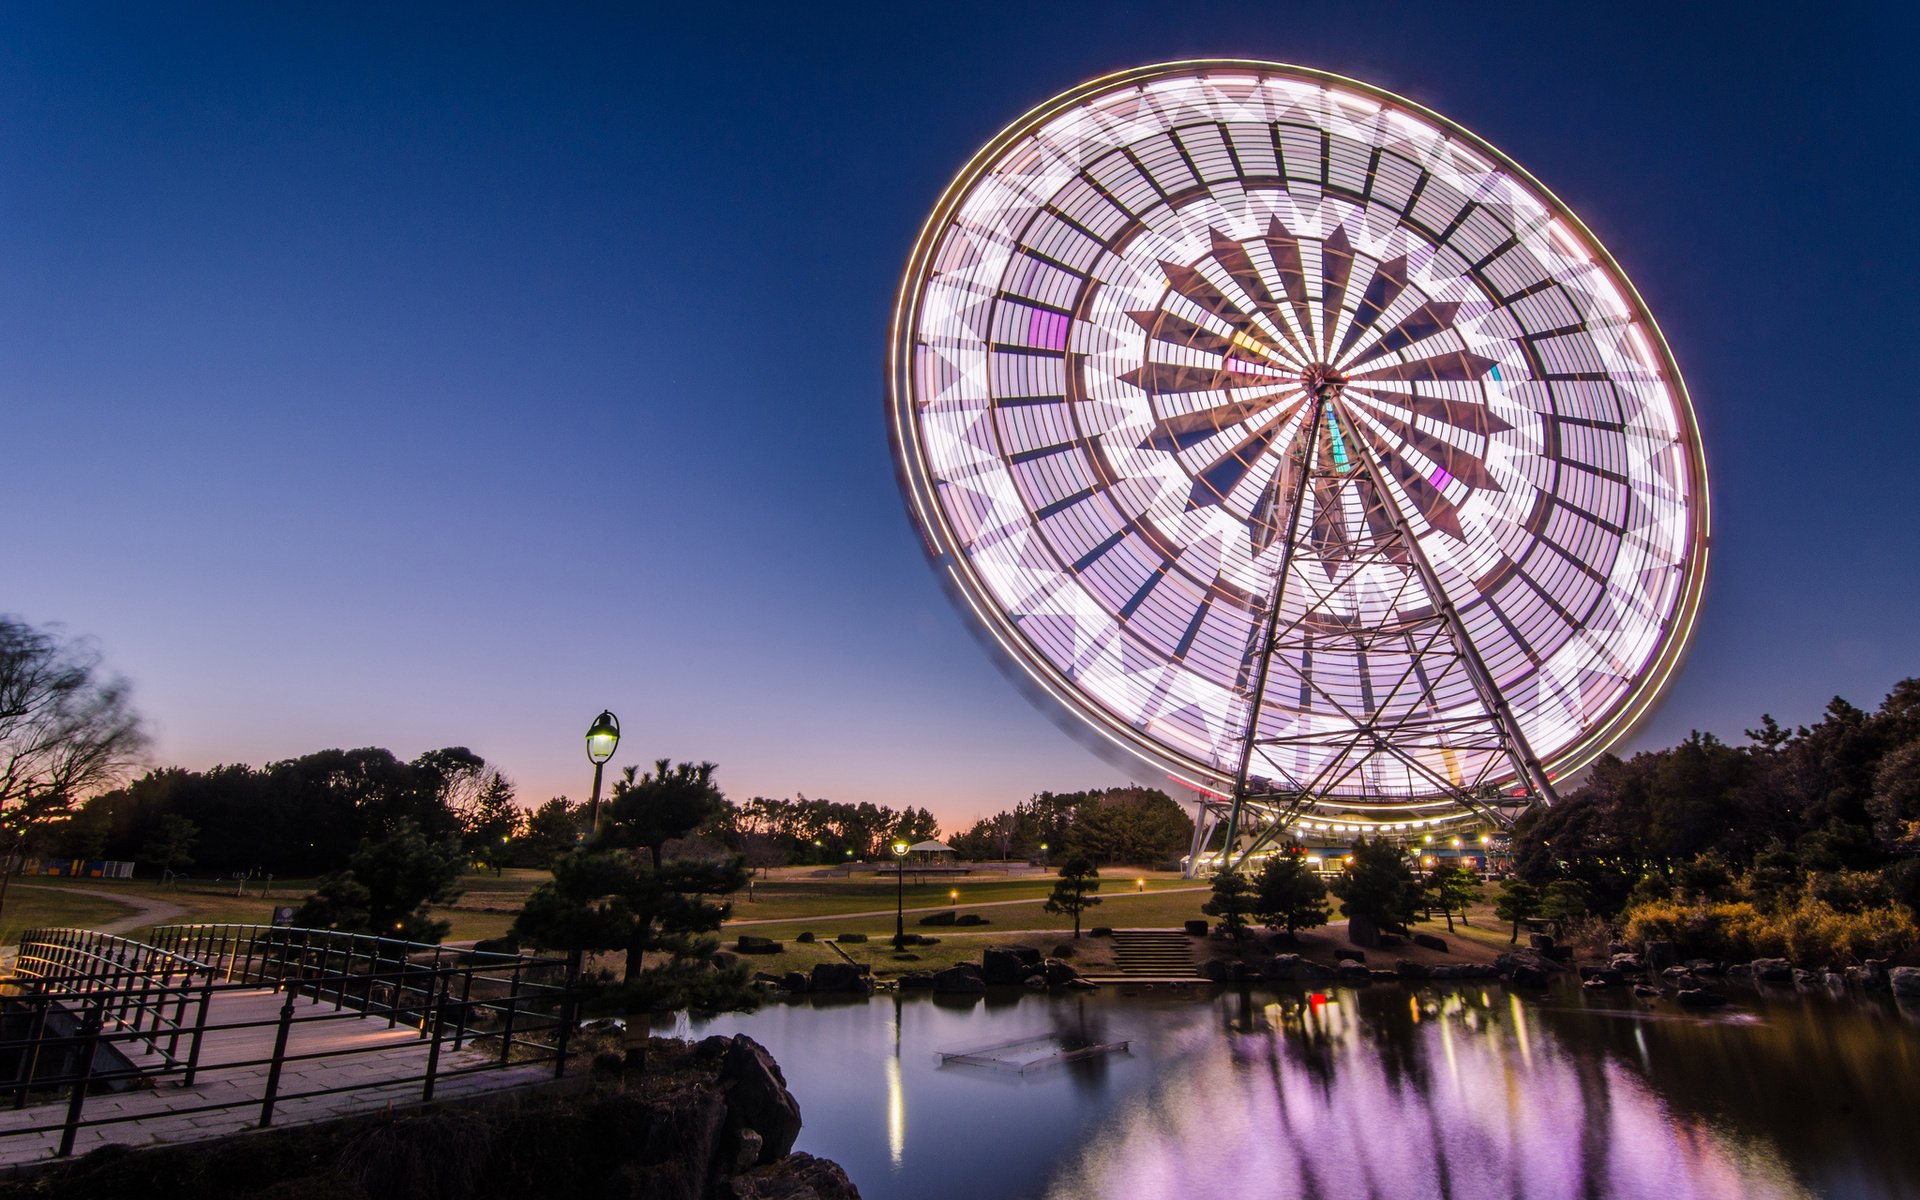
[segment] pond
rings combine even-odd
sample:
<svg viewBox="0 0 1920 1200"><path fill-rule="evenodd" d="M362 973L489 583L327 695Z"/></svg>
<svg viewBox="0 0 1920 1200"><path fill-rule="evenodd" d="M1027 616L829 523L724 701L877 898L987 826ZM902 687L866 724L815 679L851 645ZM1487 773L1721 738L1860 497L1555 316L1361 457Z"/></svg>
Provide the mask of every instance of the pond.
<svg viewBox="0 0 1920 1200"><path fill-rule="evenodd" d="M797 1148L841 1163L867 1200L1170 1200L1177 1197L1622 1197L1920 1197L1920 1007L1909 1002L1732 991L1732 1007L1703 1016L1616 993L1510 993L1498 985L1389 985L1344 989L1107 986L1098 992L955 998L885 992L868 999L797 998L751 1014L678 1024L679 1036L748 1033L776 1055L805 1118ZM1055 1058L1059 1049L1123 1043L1126 1049ZM974 1051L967 1063L940 1057Z"/></svg>

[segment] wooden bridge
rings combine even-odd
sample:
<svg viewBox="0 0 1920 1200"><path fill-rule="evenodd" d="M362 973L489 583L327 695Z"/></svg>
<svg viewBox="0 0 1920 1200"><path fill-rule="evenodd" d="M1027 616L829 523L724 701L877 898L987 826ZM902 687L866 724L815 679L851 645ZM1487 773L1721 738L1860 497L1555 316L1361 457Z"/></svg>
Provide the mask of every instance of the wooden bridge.
<svg viewBox="0 0 1920 1200"><path fill-rule="evenodd" d="M0 1115L0 1168L83 1152L111 1141L139 1146L185 1141L541 1082L564 1072L571 1021L564 960L460 951L324 930L202 925L155 929L143 942L82 930L34 930L22 936L12 976L0 981L0 1098L13 1101Z"/></svg>

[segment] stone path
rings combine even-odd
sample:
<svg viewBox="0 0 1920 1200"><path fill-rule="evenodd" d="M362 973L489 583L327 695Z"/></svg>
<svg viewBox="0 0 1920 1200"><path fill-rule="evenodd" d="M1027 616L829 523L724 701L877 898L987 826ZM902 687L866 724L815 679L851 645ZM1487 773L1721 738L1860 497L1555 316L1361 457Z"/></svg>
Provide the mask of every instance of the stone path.
<svg viewBox="0 0 1920 1200"><path fill-rule="evenodd" d="M263 988L216 993L208 1024L248 1026L205 1034L201 1049L201 1069L192 1087L180 1087L177 1076L161 1079L156 1087L88 1096L82 1119L126 1117L125 1122L80 1128L74 1148L75 1156L107 1143L147 1146L223 1137L257 1128L269 1067L263 1060L271 1057L283 995ZM290 1033L287 1062L283 1065L272 1124L280 1127L421 1102L422 1082L399 1082L425 1074L430 1045L416 1029L344 1008L336 1018L301 1023L301 1019L330 1012L331 1006L301 998ZM536 1064L448 1077L443 1074L496 1061L469 1049L453 1054L449 1040L443 1042L434 1099L451 1099L551 1080L552 1064ZM30 1134L15 1131L64 1121L67 1105L62 1101L0 1112L0 1171L48 1159L60 1144L60 1129ZM163 1061L136 1042L121 1042L121 1049L140 1066ZM341 1087L357 1090L301 1099L290 1096ZM328 1058L298 1060L298 1056L341 1050L357 1051ZM181 1111L226 1102L237 1107L194 1113ZM185 1039L175 1053L185 1058Z"/></svg>

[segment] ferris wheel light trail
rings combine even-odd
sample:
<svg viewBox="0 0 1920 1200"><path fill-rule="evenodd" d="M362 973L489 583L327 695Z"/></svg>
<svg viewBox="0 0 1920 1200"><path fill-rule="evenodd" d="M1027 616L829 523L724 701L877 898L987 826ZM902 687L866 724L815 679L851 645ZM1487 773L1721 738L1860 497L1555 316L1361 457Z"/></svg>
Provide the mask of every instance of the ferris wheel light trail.
<svg viewBox="0 0 1920 1200"><path fill-rule="evenodd" d="M1207 60L1142 68L1089 82L1026 114L981 150L942 196L915 245L895 303L889 364L889 427L910 511L963 607L1052 704L1203 798L1193 861L1220 819L1239 862L1295 823L1380 832L1470 818L1504 824L1627 732L1657 699L1688 642L1704 582L1709 528L1706 471L1690 403L1666 342L1629 281L1574 214L1501 152L1437 114L1354 80L1270 63Z"/></svg>

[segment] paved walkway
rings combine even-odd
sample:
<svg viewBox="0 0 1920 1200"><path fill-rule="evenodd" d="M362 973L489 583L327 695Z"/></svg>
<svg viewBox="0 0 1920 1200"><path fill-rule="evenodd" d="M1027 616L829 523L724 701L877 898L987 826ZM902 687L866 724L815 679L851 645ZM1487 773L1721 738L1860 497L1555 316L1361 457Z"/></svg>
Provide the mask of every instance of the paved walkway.
<svg viewBox="0 0 1920 1200"><path fill-rule="evenodd" d="M723 927L749 926L891 916L902 911L906 914L916 914L946 911L956 907L953 903L934 906L891 910L886 909L846 913L820 914L805 914L784 917L728 921L723 923ZM1117 891L1099 894L1103 901L1134 897L1156 896L1212 890L1211 886L1169 888L1152 891L1130 892ZM958 907L970 910L978 908L1039 904L1044 902L1047 897L1039 896L1016 900L971 902Z"/></svg>
<svg viewBox="0 0 1920 1200"><path fill-rule="evenodd" d="M192 1087L179 1087L178 1076L160 1080L156 1087L88 1096L82 1119L129 1117L125 1122L79 1129L75 1156L107 1143L145 1146L219 1138L257 1128L264 1096L270 1058L284 996L264 988L218 993L209 1016L209 1024L260 1024L208 1033L203 1037L199 1073ZM359 1053L284 1063L272 1125L279 1127L420 1102L422 1082L398 1082L425 1074L430 1045L416 1029L345 1009L335 1018L291 1025L288 1056L352 1049ZM20 1135L12 1131L64 1121L65 1100L0 1112L0 1170L49 1158L58 1149L60 1130ZM529 1085L553 1078L551 1064L537 1064L438 1079L435 1100ZM450 1040L444 1042L437 1070L443 1074L495 1061L495 1057L466 1050L452 1054ZM133 1041L118 1044L138 1066L162 1061ZM331 1005L298 1000L297 1019L330 1012ZM357 1090L300 1099L297 1094L349 1086ZM229 1102L238 1107L194 1113L180 1111Z"/></svg>

